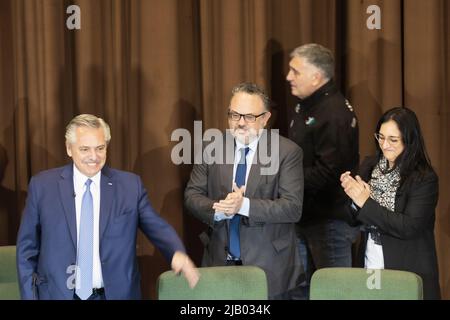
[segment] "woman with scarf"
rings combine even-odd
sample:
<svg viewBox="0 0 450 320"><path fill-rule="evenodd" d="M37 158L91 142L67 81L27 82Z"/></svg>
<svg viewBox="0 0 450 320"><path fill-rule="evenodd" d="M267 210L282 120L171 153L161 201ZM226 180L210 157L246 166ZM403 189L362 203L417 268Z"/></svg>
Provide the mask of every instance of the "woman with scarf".
<svg viewBox="0 0 450 320"><path fill-rule="evenodd" d="M390 269L410 271L420 275L423 281L424 299L440 299L438 268L434 234L435 210L438 200L438 178L431 165L425 146L418 120L414 112L410 109L397 107L387 111L378 122L375 134L377 153L375 157L366 158L360 166L359 174L354 179L348 171L341 175L341 185L351 201L349 208L353 221L364 225L358 264L369 269Z"/></svg>

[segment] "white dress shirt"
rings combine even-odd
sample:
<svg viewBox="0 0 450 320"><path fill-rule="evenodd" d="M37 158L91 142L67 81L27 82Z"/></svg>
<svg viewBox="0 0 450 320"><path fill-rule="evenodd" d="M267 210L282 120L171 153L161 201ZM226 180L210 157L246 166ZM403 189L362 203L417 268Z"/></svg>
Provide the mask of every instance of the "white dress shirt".
<svg viewBox="0 0 450 320"><path fill-rule="evenodd" d="M74 164L73 168L74 176L73 176L75 196L76 219L77 231L77 249L78 247L80 228L80 222L82 199L87 186L85 184L88 178L92 180L90 189L93 199L93 205L94 221L93 228L94 232L93 239L93 288L103 288L103 283L101 265L99 250L99 231L100 209L100 189L101 171L94 176L90 178L82 174Z"/></svg>
<svg viewBox="0 0 450 320"><path fill-rule="evenodd" d="M234 184L237 167L241 158L242 154L241 149L248 147L250 148L246 156L246 173L245 184L246 186L249 174L257 148L259 139L256 139L248 145L243 144L237 140L235 140L236 144L234 162L233 173L233 177L232 181L231 190L233 190L233 186ZM240 208L237 213L243 216L249 216L250 202L249 198L243 197L243 202ZM225 219L232 219L233 216L228 216L224 214L226 213L220 212L216 212L214 216L215 221L219 221Z"/></svg>

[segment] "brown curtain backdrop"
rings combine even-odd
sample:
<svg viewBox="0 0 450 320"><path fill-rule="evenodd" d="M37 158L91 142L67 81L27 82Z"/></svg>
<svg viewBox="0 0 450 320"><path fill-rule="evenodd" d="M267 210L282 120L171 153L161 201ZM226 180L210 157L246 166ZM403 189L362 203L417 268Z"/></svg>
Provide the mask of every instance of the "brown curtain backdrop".
<svg viewBox="0 0 450 320"><path fill-rule="evenodd" d="M254 81L265 87L273 99L273 127L286 134L288 111L294 104L285 80L290 50L306 42L317 42L331 48L336 55L338 84L355 108L360 121L360 145L362 158L374 151L372 134L377 120L384 111L394 106L409 106L418 114L432 162L440 177L440 197L436 222L436 234L443 298L450 299L450 200L449 130L450 74L450 2L441 0L193 0L0 0L0 245L14 244L30 177L39 171L69 163L64 144L65 124L78 113L92 113L102 117L112 126L112 141L109 148L108 164L116 168L135 172L142 177L153 205L176 229L185 242L189 252L199 265L203 247L197 237L203 226L183 211L183 190L191 169L190 165L174 165L170 159L172 147L178 142L170 142L171 132L179 127L193 131L194 120L201 120L204 128L226 128L226 111L232 86L242 81ZM142 287L145 298L155 298L154 286L157 276L170 266L140 233L138 241L139 262L143 276ZM73 3L81 8L81 30L68 30L66 8ZM366 11L371 4L381 8L381 30L370 30L365 26L369 15Z"/></svg>

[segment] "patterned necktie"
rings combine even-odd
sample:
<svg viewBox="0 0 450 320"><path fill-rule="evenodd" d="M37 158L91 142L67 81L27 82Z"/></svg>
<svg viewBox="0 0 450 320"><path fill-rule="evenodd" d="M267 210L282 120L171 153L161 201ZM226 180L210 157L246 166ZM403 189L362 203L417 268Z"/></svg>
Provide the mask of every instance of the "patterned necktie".
<svg viewBox="0 0 450 320"><path fill-rule="evenodd" d="M86 300L92 293L93 255L93 198L90 190L90 186L93 180L89 179L85 182L86 190L83 196L82 200L80 222L79 240L78 249L77 265L79 274L76 278L77 280L76 293L82 300Z"/></svg>
<svg viewBox="0 0 450 320"><path fill-rule="evenodd" d="M240 259L241 254L240 251L240 236L239 232L240 220L241 216L239 214L235 214L231 220L229 226L230 231L229 232L229 249L230 253L234 259ZM246 157L249 151L248 147L241 149L241 157L236 170L235 178L235 182L238 188L242 187L245 183L246 173L247 170Z"/></svg>

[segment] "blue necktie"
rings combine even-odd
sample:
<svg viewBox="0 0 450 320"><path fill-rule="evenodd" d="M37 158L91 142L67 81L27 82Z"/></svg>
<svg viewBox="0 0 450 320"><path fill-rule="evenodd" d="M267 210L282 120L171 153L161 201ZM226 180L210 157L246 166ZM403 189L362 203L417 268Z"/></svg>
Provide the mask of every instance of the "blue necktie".
<svg viewBox="0 0 450 320"><path fill-rule="evenodd" d="M235 214L230 222L229 229L230 229L229 234L229 250L232 257L239 260L241 255L240 250L240 236L239 232L240 220L241 216L239 214ZM242 187L245 183L246 173L247 170L246 157L249 151L249 147L241 149L241 157L236 170L235 178L235 182L238 188Z"/></svg>
<svg viewBox="0 0 450 320"><path fill-rule="evenodd" d="M80 222L77 264L79 273L79 278L77 275L77 286L76 293L82 300L86 300L92 293L93 287L92 283L93 265L93 198L90 190L90 186L93 180L89 179L85 182L86 190L82 199Z"/></svg>

